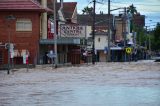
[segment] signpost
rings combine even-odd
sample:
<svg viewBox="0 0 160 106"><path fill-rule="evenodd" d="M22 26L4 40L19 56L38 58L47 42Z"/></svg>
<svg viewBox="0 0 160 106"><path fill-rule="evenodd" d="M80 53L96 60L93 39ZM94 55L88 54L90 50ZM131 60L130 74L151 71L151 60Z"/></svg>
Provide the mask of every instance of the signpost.
<svg viewBox="0 0 160 106"><path fill-rule="evenodd" d="M126 50L126 52L129 56L129 61L131 61L132 48L130 47L128 47L124 50Z"/></svg>

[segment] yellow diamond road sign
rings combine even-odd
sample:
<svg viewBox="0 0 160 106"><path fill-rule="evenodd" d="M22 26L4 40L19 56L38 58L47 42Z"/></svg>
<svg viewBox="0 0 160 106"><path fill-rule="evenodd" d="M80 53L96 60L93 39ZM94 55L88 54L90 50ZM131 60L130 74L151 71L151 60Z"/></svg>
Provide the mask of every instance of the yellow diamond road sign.
<svg viewBox="0 0 160 106"><path fill-rule="evenodd" d="M132 48L128 47L126 49L126 53L130 54L132 52Z"/></svg>

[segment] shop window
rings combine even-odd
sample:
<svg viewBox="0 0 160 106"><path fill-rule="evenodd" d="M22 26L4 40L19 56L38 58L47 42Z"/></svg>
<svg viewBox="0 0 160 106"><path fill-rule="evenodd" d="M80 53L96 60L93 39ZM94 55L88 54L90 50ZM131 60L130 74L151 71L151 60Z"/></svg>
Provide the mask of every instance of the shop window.
<svg viewBox="0 0 160 106"><path fill-rule="evenodd" d="M27 19L20 19L16 21L16 31L32 31L32 24L31 20Z"/></svg>
<svg viewBox="0 0 160 106"><path fill-rule="evenodd" d="M100 42L100 38L98 38L98 42Z"/></svg>

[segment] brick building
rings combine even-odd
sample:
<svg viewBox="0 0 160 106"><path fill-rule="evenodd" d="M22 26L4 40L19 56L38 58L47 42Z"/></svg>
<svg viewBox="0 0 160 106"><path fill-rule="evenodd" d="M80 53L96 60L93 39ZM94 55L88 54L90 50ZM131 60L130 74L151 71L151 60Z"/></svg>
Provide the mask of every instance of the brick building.
<svg viewBox="0 0 160 106"><path fill-rule="evenodd" d="M4 45L10 42L10 43L14 45L14 50L11 52L14 52L14 56L13 61L14 59L14 64L23 64L23 59L22 55L27 51L29 52L29 64L35 64L37 61L38 54L39 50L39 46L40 28L40 17L41 13L46 11L46 9L41 6L38 2L31 0L0 0L0 40L1 44L0 49L0 65L7 64L8 56L8 49L5 48ZM13 20L7 19L8 16L12 16L16 18Z"/></svg>

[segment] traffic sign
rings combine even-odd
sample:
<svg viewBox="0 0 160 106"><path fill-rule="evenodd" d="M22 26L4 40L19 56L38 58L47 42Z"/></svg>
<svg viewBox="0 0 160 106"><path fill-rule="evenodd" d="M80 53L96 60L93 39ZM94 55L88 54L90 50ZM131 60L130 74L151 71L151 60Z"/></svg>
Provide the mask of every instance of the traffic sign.
<svg viewBox="0 0 160 106"><path fill-rule="evenodd" d="M50 58L55 58L56 56L57 55L53 54L48 53L47 56Z"/></svg>
<svg viewBox="0 0 160 106"><path fill-rule="evenodd" d="M57 56L55 54L51 49L47 55L49 58L55 58Z"/></svg>
<svg viewBox="0 0 160 106"><path fill-rule="evenodd" d="M131 52L132 54L132 48L128 47L126 49L126 53L130 54Z"/></svg>

